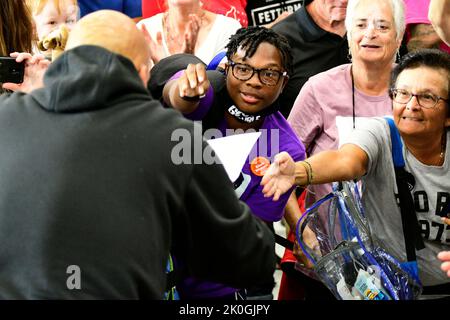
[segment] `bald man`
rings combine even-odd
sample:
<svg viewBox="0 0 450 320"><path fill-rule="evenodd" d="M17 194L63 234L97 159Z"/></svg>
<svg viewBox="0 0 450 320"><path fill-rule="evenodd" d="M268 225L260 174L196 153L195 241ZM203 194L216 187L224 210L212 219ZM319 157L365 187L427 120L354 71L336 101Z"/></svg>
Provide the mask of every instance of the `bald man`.
<svg viewBox="0 0 450 320"><path fill-rule="evenodd" d="M197 277L224 283L237 288L266 283L272 280L275 263L273 236L267 227L254 218L246 205L238 201L222 165L191 164L197 151L202 154L206 144L201 140L194 140L194 123L186 120L175 111L165 109L146 91L149 51L143 36L128 17L113 11L98 11L81 19L71 33L65 53L49 65L42 82L41 69L30 71L40 60L28 60L26 83L29 93L16 92L0 100L0 299L162 299L166 286L165 270L170 251L185 262L184 270ZM185 137L186 153L192 155L190 160L178 154L180 133Z"/></svg>

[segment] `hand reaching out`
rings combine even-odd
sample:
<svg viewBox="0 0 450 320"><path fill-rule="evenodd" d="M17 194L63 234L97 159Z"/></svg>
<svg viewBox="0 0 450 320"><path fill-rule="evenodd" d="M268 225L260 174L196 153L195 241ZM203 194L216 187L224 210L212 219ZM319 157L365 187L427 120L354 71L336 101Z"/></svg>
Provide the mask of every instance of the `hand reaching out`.
<svg viewBox="0 0 450 320"><path fill-rule="evenodd" d="M293 160L290 155L286 152L281 152L275 156L275 160L274 161L265 174L260 184L264 187L262 191L265 197L269 197L273 196L273 200L276 201L294 185L295 181L295 164Z"/></svg>
<svg viewBox="0 0 450 320"><path fill-rule="evenodd" d="M21 53L15 52L10 54L11 57L16 58L16 62L25 62L24 80L21 84L11 83L4 83L2 88L14 91L19 91L23 92L28 93L36 89L42 88L44 86L43 81L44 75L47 69L51 62L45 59L44 55L40 54L32 56L30 53Z"/></svg>
<svg viewBox="0 0 450 320"><path fill-rule="evenodd" d="M207 77L205 65L201 63L196 64L189 64L186 69L178 80L179 95L181 98L185 97L189 98L202 96L205 95L210 85L209 81Z"/></svg>

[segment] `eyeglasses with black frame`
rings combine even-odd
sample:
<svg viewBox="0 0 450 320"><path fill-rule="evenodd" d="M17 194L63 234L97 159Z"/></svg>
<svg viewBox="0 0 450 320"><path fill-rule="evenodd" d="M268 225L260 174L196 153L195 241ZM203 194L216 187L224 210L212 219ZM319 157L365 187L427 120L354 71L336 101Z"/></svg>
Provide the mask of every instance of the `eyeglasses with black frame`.
<svg viewBox="0 0 450 320"><path fill-rule="evenodd" d="M257 73L259 78L260 82L267 86L276 86L282 77L287 77L287 71L282 72L277 70L267 68L261 69L254 68L246 64L238 63L230 60L228 63L232 69L232 73L235 78L242 81L246 81L252 78L255 72Z"/></svg>
<svg viewBox="0 0 450 320"><path fill-rule="evenodd" d="M403 89L391 89L390 92L392 100L398 103L403 104L407 104L411 100L413 96L417 99L419 105L424 108L429 109L433 109L438 103L440 99L448 103L448 99L445 99L439 96L431 94L432 93L415 94Z"/></svg>

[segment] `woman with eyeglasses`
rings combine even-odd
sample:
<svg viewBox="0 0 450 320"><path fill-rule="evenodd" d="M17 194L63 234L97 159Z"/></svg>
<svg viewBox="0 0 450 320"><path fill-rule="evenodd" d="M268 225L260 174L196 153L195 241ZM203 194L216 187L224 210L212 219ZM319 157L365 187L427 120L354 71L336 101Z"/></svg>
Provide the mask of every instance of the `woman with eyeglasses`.
<svg viewBox="0 0 450 320"><path fill-rule="evenodd" d="M242 133L248 130L261 132L261 137L242 168L241 177L234 183L237 196L249 206L254 214L269 224L282 219L288 195L283 196L279 203L263 197L260 184L262 176L267 169L274 155L278 153L277 149L289 152L295 159L300 160L305 157L304 147L279 111L277 100L288 80L288 76L292 69L292 58L289 45L286 39L272 30L262 27L241 28L231 38L226 48L227 63L225 67L225 74L218 71L205 71L205 66L192 56L188 55L173 56L162 60L152 69L152 81L158 82L164 69L170 68L172 74L179 70L176 65L189 64L186 69L178 73L164 86L163 97L166 104L181 111L187 118L194 120L202 120L203 131L207 133L208 129L220 130L222 136ZM235 298L236 289L189 278L179 289L181 298ZM257 294L259 299L272 299L273 282L248 293L252 296ZM154 91L152 96L159 96ZM204 241L214 241L212 238ZM154 87L151 82L149 88Z"/></svg>
<svg viewBox="0 0 450 320"><path fill-rule="evenodd" d="M450 217L450 111L449 100L450 78L450 55L442 51L428 49L407 54L393 70L390 90L393 101L393 115L395 127L400 134L402 145L401 151L405 164L405 170L414 177L408 181L415 212L409 214L416 215L419 237L426 247L416 251L420 279L424 287L424 294L436 294L435 297L450 296L450 280L440 269L440 262L437 257L439 251L450 250L450 230L446 224L446 217ZM288 191L294 183L300 185L315 184L356 179L361 179L363 187L362 199L365 211L372 233L381 244L399 260L406 261L405 242L400 209L397 202L398 194L393 161L390 128L385 118L372 118L362 127L356 127L352 134L337 151L323 151L307 159L311 170L307 173L304 164L296 163L285 153L278 155L275 162L280 168L273 167L273 171L263 178L265 196L273 196L275 201L284 192Z"/></svg>
<svg viewBox="0 0 450 320"><path fill-rule="evenodd" d="M363 117L391 115L391 101L388 94L389 79L405 29L403 0L348 0L345 24L351 59L351 63L342 65L311 77L302 88L292 108L288 121L304 145L309 156L324 150L336 149L340 146L339 138L345 131L362 125ZM331 191L331 184L309 186L306 191L305 204L307 208ZM288 219L297 221L301 215L296 199L290 199L288 206L289 210ZM327 211L324 205L321 212L323 232L327 232ZM293 253L304 265L307 261L301 251L297 250Z"/></svg>

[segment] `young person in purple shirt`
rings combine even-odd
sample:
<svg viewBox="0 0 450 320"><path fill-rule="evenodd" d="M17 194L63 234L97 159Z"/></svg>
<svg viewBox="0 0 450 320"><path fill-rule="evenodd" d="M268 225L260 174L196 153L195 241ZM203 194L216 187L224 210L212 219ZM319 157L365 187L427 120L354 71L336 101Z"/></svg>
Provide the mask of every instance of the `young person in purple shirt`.
<svg viewBox="0 0 450 320"><path fill-rule="evenodd" d="M174 71L176 65L181 63L188 64L184 70L174 75L165 85L163 91L164 102L169 106L179 110L188 118L202 121L203 131L213 128L219 129L224 136L231 129L260 131L262 135L244 165L240 181L235 182L236 191L240 199L250 207L255 215L268 223L278 221L283 217L286 204L290 194L286 194L280 201L276 202L262 196L260 183L264 170L258 170L255 162L270 162L275 154L276 150L284 150L296 159L303 159L305 155L304 147L279 111L278 98L286 84L292 68L292 58L289 45L284 37L269 29L261 27L240 28L231 38L227 48L227 62L223 73L216 71L206 71L205 66L199 59L189 55L176 55L164 59L152 69L152 81L158 82L162 72L168 74L167 69ZM238 289L226 287L220 284L214 284L190 278L179 287L180 297L197 298L233 298ZM262 289L264 298L270 299L273 283Z"/></svg>

